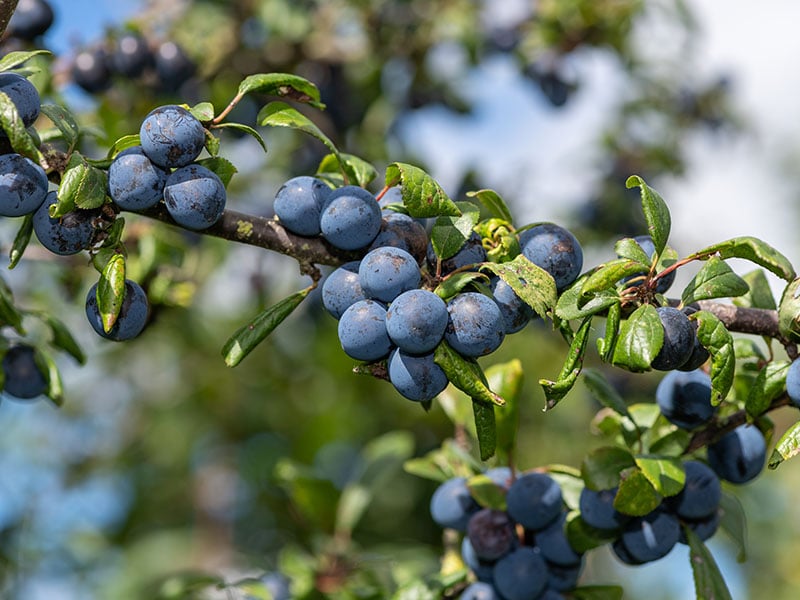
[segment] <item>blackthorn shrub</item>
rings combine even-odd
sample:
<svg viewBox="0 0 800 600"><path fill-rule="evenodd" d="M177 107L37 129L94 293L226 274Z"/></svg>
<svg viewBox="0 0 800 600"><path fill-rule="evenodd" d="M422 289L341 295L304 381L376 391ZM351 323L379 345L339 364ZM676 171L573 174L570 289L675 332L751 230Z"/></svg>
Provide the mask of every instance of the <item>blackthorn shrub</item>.
<svg viewBox="0 0 800 600"><path fill-rule="evenodd" d="M38 164L23 156L14 153L10 154L0 155L0 216L16 217L30 214L37 210L43 203L48 191L48 180L45 172Z"/></svg>
<svg viewBox="0 0 800 600"><path fill-rule="evenodd" d="M28 344L20 343L11 346L4 354L2 360L2 367L4 374L3 392L17 399L33 399L46 392L48 385L48 380L36 360L36 349Z"/></svg>
<svg viewBox="0 0 800 600"><path fill-rule="evenodd" d="M157 165L163 168L183 167L193 162L203 149L205 142L205 130L200 121L184 108L176 105L166 105L157 108L150 112L144 119L140 128L140 135L141 145L146 155Z"/></svg>
<svg viewBox="0 0 800 600"><path fill-rule="evenodd" d="M435 293L421 289L413 289L402 293L392 301L387 311L386 324L389 336L394 344L404 352L412 354L422 354L432 352L443 338L448 321L448 312L445 302Z"/></svg>
<svg viewBox="0 0 800 600"><path fill-rule="evenodd" d="M323 305L328 312L338 320L347 308L359 300L365 300L366 296L362 290L358 274L360 261L350 261L333 270L324 280L322 286L322 299Z"/></svg>
<svg viewBox="0 0 800 600"><path fill-rule="evenodd" d="M438 486L430 499L430 514L434 521L442 528L449 528L465 532L471 516L481 508L472 497L466 484L466 479L462 477L450 478Z"/></svg>
<svg viewBox="0 0 800 600"><path fill-rule="evenodd" d="M373 300L367 299L355 303L345 310L338 323L338 335L342 348L348 356L357 360L368 361L374 361L382 359L388 356L393 346L386 330L386 310L383 304Z"/></svg>
<svg viewBox="0 0 800 600"><path fill-rule="evenodd" d="M332 246L343 250L356 250L367 247L379 233L381 226L381 210L374 196L366 190L358 186L348 185L332 191L329 195L323 207L320 220L320 227L322 235Z"/></svg>
<svg viewBox="0 0 800 600"><path fill-rule="evenodd" d="M404 292L419 287L421 276L416 259L405 250L389 246L378 248L367 253L361 261L359 268L359 278L362 290L368 297L386 302L391 302Z"/></svg>
<svg viewBox="0 0 800 600"><path fill-rule="evenodd" d="M119 153L109 167L108 176L108 182L109 196L121 209L134 211L143 210L156 205L162 199L168 174L165 170L155 165L145 154L140 146L134 146Z"/></svg>
<svg viewBox="0 0 800 600"><path fill-rule="evenodd" d="M40 97L37 89L26 77L13 72L2 72L0 75L0 91L6 94L16 107L20 117L25 127L30 127L39 117L41 104Z"/></svg>
<svg viewBox="0 0 800 600"><path fill-rule="evenodd" d="M274 212L287 230L302 236L317 236L320 232L320 223L321 211L324 204L331 192L331 188L322 180L308 176L298 176L287 181L279 188L274 201Z"/></svg>
<svg viewBox="0 0 800 600"><path fill-rule="evenodd" d="M709 465L720 478L735 484L747 483L757 477L764 467L766 459L766 443L763 433L754 425L741 425L723 436L717 441L709 445L707 449L707 456Z"/></svg>
<svg viewBox="0 0 800 600"><path fill-rule="evenodd" d="M656 308L658 315L664 328L664 336L663 345L651 363L653 369L667 371L676 369L687 362L693 352L696 338L695 327L685 313L675 308L666 306Z"/></svg>
<svg viewBox="0 0 800 600"><path fill-rule="evenodd" d="M641 235L633 238L639 245L648 257L652 260L655 254L655 246L650 235ZM664 294L668 291L674 281L676 273L674 270L664 276L658 279L655 290L657 293ZM644 276L646 273L642 273ZM629 279L634 277L633 275Z"/></svg>
<svg viewBox="0 0 800 600"><path fill-rule="evenodd" d="M55 254L64 255L72 255L86 249L91 245L95 230L93 220L98 217L98 211L76 209L59 218L50 218L49 213L49 207L57 202L56 191L48 192L44 201L33 214L33 229L39 242L46 248Z"/></svg>
<svg viewBox="0 0 800 600"><path fill-rule="evenodd" d="M445 339L452 348L461 354L468 357L477 357L486 355L496 350L502 342L505 336L505 326L500 309L493 299L476 292L465 292L457 295L447 303L449 319L445 335Z"/></svg>
<svg viewBox="0 0 800 600"><path fill-rule="evenodd" d="M709 422L716 412L716 407L711 404L711 380L708 374L700 370L686 372L672 371L665 375L659 383L656 389L655 398L661 412L669 421L684 429L690 430L705 424Z"/></svg>
<svg viewBox="0 0 800 600"><path fill-rule="evenodd" d="M398 392L406 398L415 401L424 401L431 400L444 390L449 382L446 375L439 365L435 363L433 354L414 355L408 354L397 348L392 351L388 363L388 372L389 380Z"/></svg>
<svg viewBox="0 0 800 600"><path fill-rule="evenodd" d="M553 223L544 223L523 231L519 236L519 241L522 254L532 262L552 275L559 293L576 280L581 271L583 264L583 253L581 245L572 233L566 229Z"/></svg>
<svg viewBox="0 0 800 600"><path fill-rule="evenodd" d="M217 222L223 213L227 199L225 187L220 179L215 173L199 164L191 164L173 171L167 178L164 189L164 199L168 212L177 223L187 228L195 230L201 230L209 228Z"/></svg>
<svg viewBox="0 0 800 600"><path fill-rule="evenodd" d="M507 494L507 509L512 518L526 528L534 531L542 529L555 521L561 513L563 505L561 489L557 482L547 474L535 472L530 472L522 475L515 480L510 487Z"/></svg>
<svg viewBox="0 0 800 600"><path fill-rule="evenodd" d="M114 341L126 341L136 337L144 330L149 314L149 304L146 293L138 283L126 279L124 298L116 322L108 332L104 330L100 311L97 300L97 284L93 285L87 293L85 305L86 316L96 333L102 337Z"/></svg>

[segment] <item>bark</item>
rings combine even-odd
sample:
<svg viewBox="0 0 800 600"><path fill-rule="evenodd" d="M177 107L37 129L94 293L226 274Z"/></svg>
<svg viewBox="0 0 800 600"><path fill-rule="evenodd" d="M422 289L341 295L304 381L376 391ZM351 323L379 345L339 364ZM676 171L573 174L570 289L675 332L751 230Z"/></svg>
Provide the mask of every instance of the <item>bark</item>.
<svg viewBox="0 0 800 600"><path fill-rule="evenodd" d="M4 34L11 17L17 6L19 0L0 0L0 38Z"/></svg>

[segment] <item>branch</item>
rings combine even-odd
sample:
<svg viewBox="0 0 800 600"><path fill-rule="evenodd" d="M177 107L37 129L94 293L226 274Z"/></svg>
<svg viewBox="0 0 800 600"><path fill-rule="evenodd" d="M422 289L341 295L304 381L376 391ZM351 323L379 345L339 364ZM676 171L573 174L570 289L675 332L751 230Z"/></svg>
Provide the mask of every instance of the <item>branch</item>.
<svg viewBox="0 0 800 600"><path fill-rule="evenodd" d="M12 15L16 9L19 0L0 0L0 38L4 34Z"/></svg>
<svg viewBox="0 0 800 600"><path fill-rule="evenodd" d="M721 303L708 300L701 300L691 305L712 313L722 322L729 331L770 337L778 339L782 339L778 326L778 313L774 310L738 307L734 305Z"/></svg>

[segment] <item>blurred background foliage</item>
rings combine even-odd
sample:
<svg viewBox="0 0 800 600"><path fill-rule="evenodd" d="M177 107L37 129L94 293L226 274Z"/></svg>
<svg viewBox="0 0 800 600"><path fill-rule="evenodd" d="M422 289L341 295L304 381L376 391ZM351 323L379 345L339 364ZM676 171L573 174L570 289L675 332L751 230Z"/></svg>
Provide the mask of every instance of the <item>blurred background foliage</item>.
<svg viewBox="0 0 800 600"><path fill-rule="evenodd" d="M3 429L0 456L0 596L17 599L245 597L241 586L223 590L216 587L279 570L293 578L298 597L386 598L418 576L438 572L442 535L429 517L427 503L436 483L403 472L402 463L459 434L437 402L428 414L378 380L351 374L352 363L338 347L335 324L314 296L234 371L224 367L219 351L230 333L262 308L306 284L291 259L186 233L128 216L129 276L145 285L155 308L151 325L139 339L121 346L99 340L85 325L80 302L97 274L80 259L51 258L31 247L24 262L7 276L22 307L52 306L70 325L90 356L86 368L63 361L68 400L63 408L5 400L0 407ZM221 111L245 75L270 71L298 73L319 85L327 110L307 113L343 150L371 160L381 173L388 161L422 162L418 141L401 126L418 111L431 108L476 119L463 83L485 62L502 59L555 120L584 90L574 61L593 52L612 59L625 92L604 119L592 192L567 223L584 243L608 250L616 237L643 233L638 194L625 189L624 180L634 172L649 180L684 171L686 143L700 130L734 135L742 125L730 102L727 75L701 81L686 75L698 30L690 8L679 0L508 0L150 0L126 22L115 24L96 40L82 40L52 62L53 77L33 75L42 94L75 107L86 130L82 151L100 158L117 137L136 132L143 116L159 103L211 101ZM589 424L597 406L580 386L558 409L545 415L538 379L557 374L565 348L559 335L534 324L507 341L485 364L521 358L525 372L517 464L522 469L553 463L577 466L594 443ZM793 598L791 558L800 518L789 491L797 475L788 467L778 477L767 475L740 492L754 529L749 562L737 566L723 539L717 548L743 599L750 588L771 599ZM275 190L290 176L312 173L326 150L317 142L288 131L263 131L270 151L265 155L253 140L223 133L222 151L240 169L229 190L229 207L269 216ZM110 74L91 94L74 82L78 55L85 50L110 53L124 30L141 32L153 50L167 41L176 44L188 61L182 76L163 79L153 68L133 79ZM630 584L630 598L683 598L692 586L687 562L660 572L623 568L598 551L588 563L584 582ZM651 401L657 376L610 376L629 402ZM464 164L453 196L487 185L481 165ZM246 98L230 118L251 125L265 98ZM535 200L519 189L505 199L517 211ZM488 156L503 140L475 140ZM71 3L52 1L58 19ZM5 51L27 44L6 38ZM4 247L14 232L3 226Z"/></svg>

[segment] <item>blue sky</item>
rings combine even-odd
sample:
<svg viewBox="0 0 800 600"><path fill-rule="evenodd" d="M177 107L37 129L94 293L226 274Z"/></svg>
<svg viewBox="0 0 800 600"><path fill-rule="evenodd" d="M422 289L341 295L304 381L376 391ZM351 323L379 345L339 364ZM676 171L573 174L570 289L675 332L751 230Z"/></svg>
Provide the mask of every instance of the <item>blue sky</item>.
<svg viewBox="0 0 800 600"><path fill-rule="evenodd" d="M97 39L102 33L106 26L119 23L139 10L143 3L138 0L49 0L55 12L55 23L45 36L45 41L48 47L58 54L69 51L74 44L89 43Z"/></svg>

